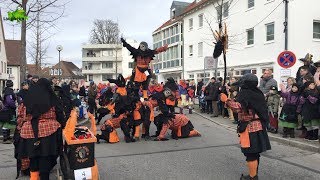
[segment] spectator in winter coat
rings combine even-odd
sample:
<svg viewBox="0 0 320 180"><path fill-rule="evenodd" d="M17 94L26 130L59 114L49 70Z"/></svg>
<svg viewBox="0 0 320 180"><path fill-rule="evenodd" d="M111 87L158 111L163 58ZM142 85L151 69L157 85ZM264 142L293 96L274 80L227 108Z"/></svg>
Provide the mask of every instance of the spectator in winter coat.
<svg viewBox="0 0 320 180"><path fill-rule="evenodd" d="M298 71L299 75L299 76L296 77L296 81L298 85L300 90L303 90L304 88L303 83L304 85L303 79L306 79L306 77L310 77L313 75L309 72L309 68L307 66L303 66L301 67L300 67Z"/></svg>
<svg viewBox="0 0 320 180"><path fill-rule="evenodd" d="M276 80L272 78L272 71L268 69L267 68L264 72L264 73L260 82L259 88L263 93L266 96L267 95L269 91L272 86L276 86L277 88L277 82Z"/></svg>
<svg viewBox="0 0 320 180"><path fill-rule="evenodd" d="M297 84L293 84L291 90L287 91L284 85L280 84L281 91L281 95L285 100L285 102L280 114L279 121L279 126L283 127L283 137L286 138L289 134L291 138L295 138L294 128L296 128L298 123L298 114L301 110L301 104L299 100L300 98L299 87Z"/></svg>
<svg viewBox="0 0 320 180"><path fill-rule="evenodd" d="M201 78L198 82L197 87L197 96L198 96L202 95L200 94L200 90L201 90L204 84L202 79Z"/></svg>
<svg viewBox="0 0 320 180"><path fill-rule="evenodd" d="M273 133L277 133L278 131L278 112L280 100L280 95L278 94L278 90L276 86L272 86L267 97L268 112L270 124L270 127L268 128L269 132Z"/></svg>
<svg viewBox="0 0 320 180"><path fill-rule="evenodd" d="M22 88L17 94L17 100L20 105L22 103L25 96L28 91L29 87L28 83L27 82L26 80L25 82L21 83Z"/></svg>
<svg viewBox="0 0 320 180"><path fill-rule="evenodd" d="M209 95L207 95L211 98L212 102L213 113L213 117L218 117L219 113L218 107L219 93L219 84L221 84L215 81L217 80L213 77L212 76L211 81L209 88Z"/></svg>
<svg viewBox="0 0 320 180"><path fill-rule="evenodd" d="M8 128L3 127L4 124L10 122L16 115L16 96L12 88L13 87L13 83L11 80L7 80L9 81L6 81L6 86L3 92L3 107L0 113L0 125L2 129L3 138L3 142L5 142L10 139L10 129Z"/></svg>
<svg viewBox="0 0 320 180"><path fill-rule="evenodd" d="M300 59L300 62L301 60L304 64L303 66L299 67L299 68L296 75L296 80L298 83L298 80L303 78L304 77L300 77L302 76L301 73L300 74L302 68L306 68L308 72L312 75L314 75L316 71L317 68L312 64L312 61L313 55L312 55L308 53L305 57Z"/></svg>

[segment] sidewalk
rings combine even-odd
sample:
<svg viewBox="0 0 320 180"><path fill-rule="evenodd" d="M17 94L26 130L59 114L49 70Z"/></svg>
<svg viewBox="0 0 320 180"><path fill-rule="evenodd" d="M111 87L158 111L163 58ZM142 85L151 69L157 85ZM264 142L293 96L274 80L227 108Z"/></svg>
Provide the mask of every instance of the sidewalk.
<svg viewBox="0 0 320 180"><path fill-rule="evenodd" d="M301 149L310 151L320 153L320 145L319 141L310 141L300 138L298 138L298 135L302 132L298 130L295 130L296 138L283 138L282 135L282 128L280 128L278 134L276 134L268 133L269 137L270 140L278 142L284 144L299 148ZM235 132L238 125L231 123L234 122L229 119L225 119L220 116L215 118L211 118L209 114L204 113L200 113L200 111L196 105L194 111L192 112L212 122L229 130Z"/></svg>

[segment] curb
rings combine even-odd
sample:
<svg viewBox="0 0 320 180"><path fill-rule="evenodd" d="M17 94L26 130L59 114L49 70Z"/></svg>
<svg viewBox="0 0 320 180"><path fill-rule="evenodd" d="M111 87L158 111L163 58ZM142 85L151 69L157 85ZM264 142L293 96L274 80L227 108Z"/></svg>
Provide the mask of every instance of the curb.
<svg viewBox="0 0 320 180"><path fill-rule="evenodd" d="M313 145L306 143L301 142L290 139L288 139L276 136L270 133L268 133L269 139L272 141L278 142L283 144L292 146L303 150L307 150L313 152L320 153L320 144L319 146ZM214 123L215 124L225 128L230 131L236 131L236 128L222 123L218 122L213 119L207 117L196 111L192 111L196 114Z"/></svg>

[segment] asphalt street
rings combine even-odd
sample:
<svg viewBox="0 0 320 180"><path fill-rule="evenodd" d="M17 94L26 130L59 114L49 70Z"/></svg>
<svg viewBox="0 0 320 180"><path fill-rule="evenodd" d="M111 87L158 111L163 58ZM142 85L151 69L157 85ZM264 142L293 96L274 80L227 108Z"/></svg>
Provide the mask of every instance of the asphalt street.
<svg viewBox="0 0 320 180"><path fill-rule="evenodd" d="M123 140L121 131L118 129L118 133L121 137L120 143L114 144L101 143L96 145L96 157L98 162L101 179L106 180L151 180L155 179L178 180L234 180L239 179L242 173L247 173L245 158L241 153L236 132L234 132L219 126L195 114L189 115L189 117L197 130L201 132L202 137L197 137L175 140L164 141L160 142L139 140L139 142L126 144ZM320 179L320 154L280 144L276 142L272 142L272 150L262 154L261 163L259 170L259 179L267 180L286 179L304 179L309 180L316 179ZM15 163L13 156L13 145L8 145L0 144L0 156L1 160L0 169L0 179L14 179L16 174ZM154 134L154 125L150 134ZM26 176L18 179L28 179Z"/></svg>

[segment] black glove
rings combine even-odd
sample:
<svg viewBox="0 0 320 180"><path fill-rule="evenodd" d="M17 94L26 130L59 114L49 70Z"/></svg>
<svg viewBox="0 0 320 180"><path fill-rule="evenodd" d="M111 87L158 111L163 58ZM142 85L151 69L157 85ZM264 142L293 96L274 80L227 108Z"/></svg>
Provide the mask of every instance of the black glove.
<svg viewBox="0 0 320 180"><path fill-rule="evenodd" d="M121 39L120 39L123 44L125 41L121 36Z"/></svg>

